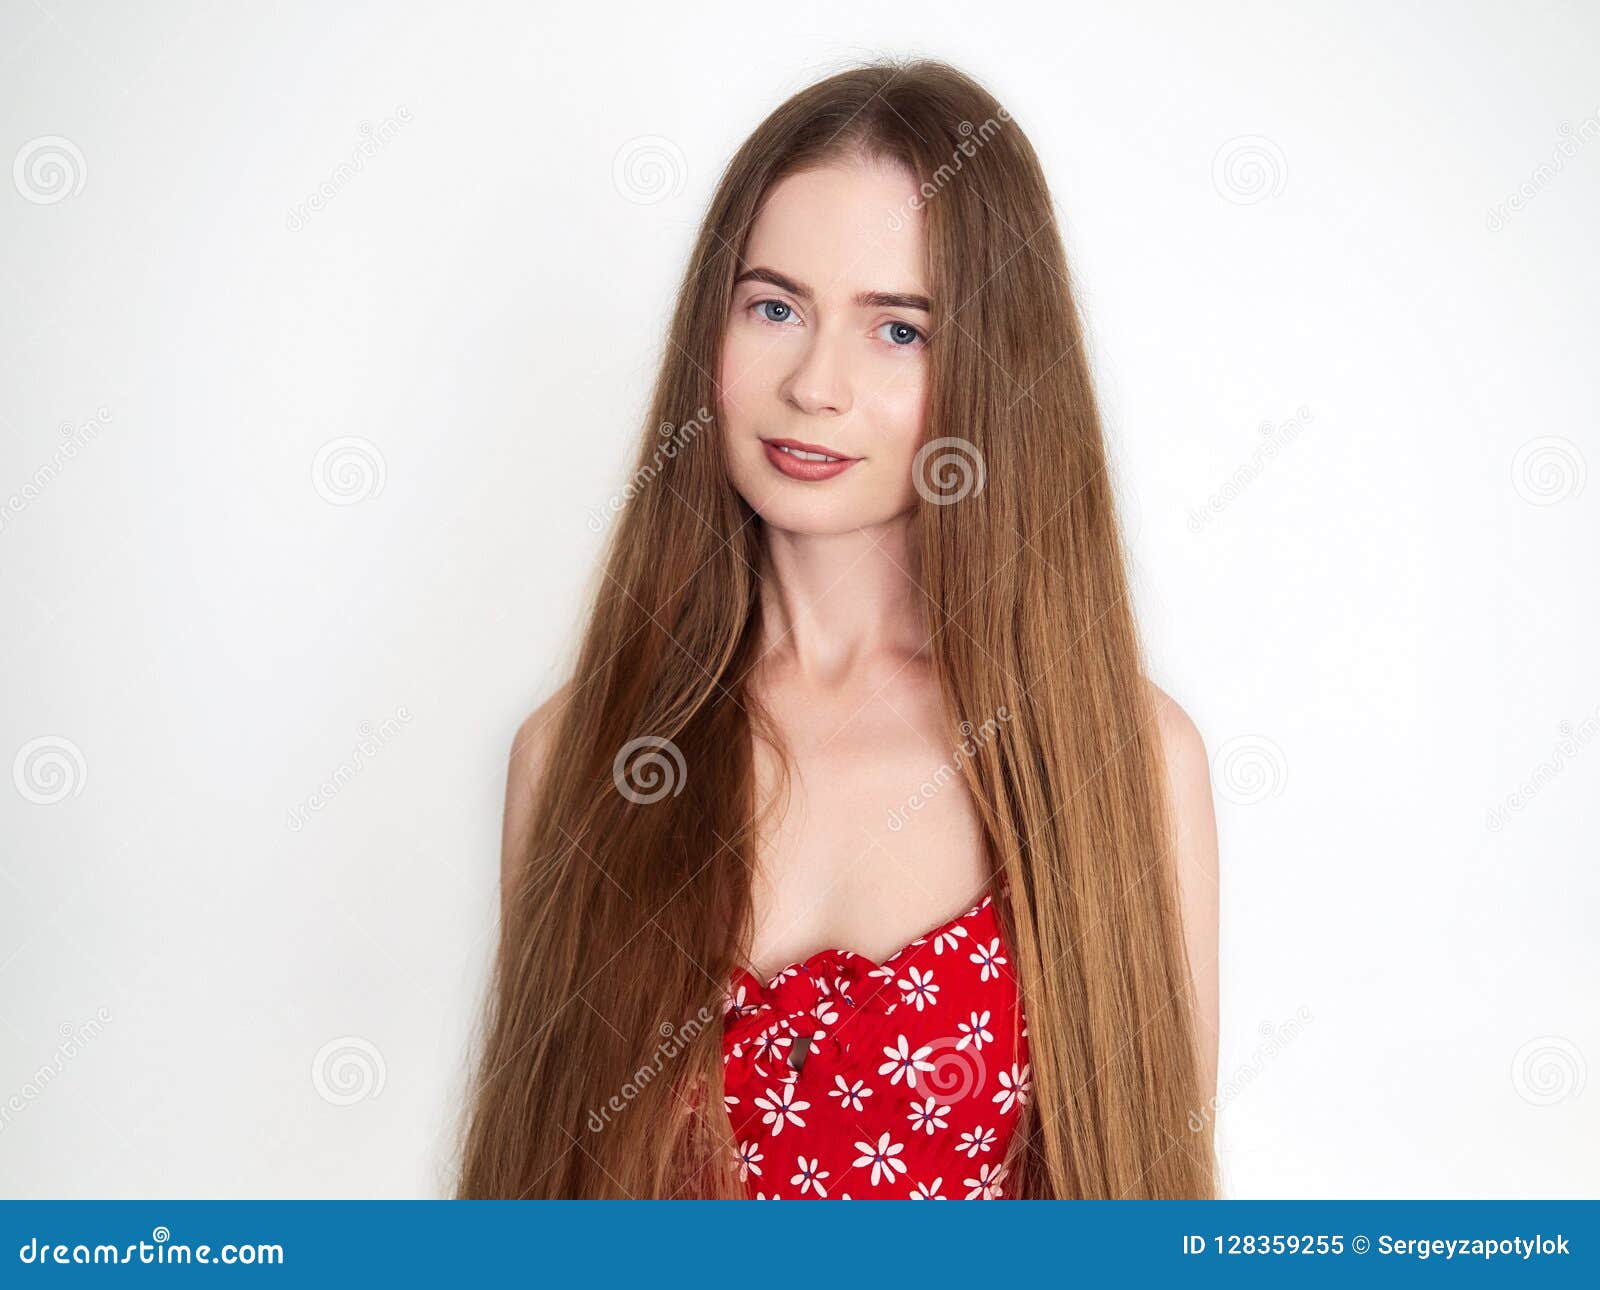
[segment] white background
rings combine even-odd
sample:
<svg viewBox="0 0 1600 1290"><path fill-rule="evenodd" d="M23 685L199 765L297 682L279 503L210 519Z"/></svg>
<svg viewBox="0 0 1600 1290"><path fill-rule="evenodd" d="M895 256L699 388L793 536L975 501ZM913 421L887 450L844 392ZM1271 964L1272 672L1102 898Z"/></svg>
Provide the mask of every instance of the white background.
<svg viewBox="0 0 1600 1290"><path fill-rule="evenodd" d="M767 110L808 82L875 53L944 56L985 81L1034 142L1053 186L1088 319L1156 679L1195 717L1214 760L1224 883L1221 1151L1232 1196L1595 1196L1600 1190L1597 586L1600 141L1600 15L1588 4L888 4L563 6L84 4L38 0L0 9L0 163L62 137L67 178L0 172L0 677L0 1193L10 1196L430 1196L449 1190L444 1170L494 934L503 765L515 725L564 675L599 540L587 517L623 484L684 256L720 167ZM296 832L287 821L373 730L405 711L398 734ZM377 123L409 117L310 218L292 218ZM313 473L324 444L365 438L367 478ZM1232 478L1246 480L1197 527L1190 519Z"/></svg>

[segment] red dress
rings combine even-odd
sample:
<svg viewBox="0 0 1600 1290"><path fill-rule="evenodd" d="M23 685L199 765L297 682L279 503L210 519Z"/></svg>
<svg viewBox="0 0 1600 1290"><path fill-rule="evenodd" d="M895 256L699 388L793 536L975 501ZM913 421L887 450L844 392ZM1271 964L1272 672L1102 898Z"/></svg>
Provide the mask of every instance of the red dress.
<svg viewBox="0 0 1600 1290"><path fill-rule="evenodd" d="M725 1094L737 1144L739 1174L754 1199L802 1198L989 1199L1004 1197L1007 1183L1003 1158L1030 1091L1026 1022L990 895L977 905L911 942L880 965L852 951L827 948L781 971L764 985L749 970L736 970L724 1010Z"/></svg>

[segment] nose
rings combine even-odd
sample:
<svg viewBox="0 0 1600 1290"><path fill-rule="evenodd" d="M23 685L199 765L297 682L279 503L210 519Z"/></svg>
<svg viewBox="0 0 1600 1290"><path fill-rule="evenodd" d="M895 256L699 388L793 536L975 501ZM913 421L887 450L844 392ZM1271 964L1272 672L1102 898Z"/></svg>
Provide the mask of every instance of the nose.
<svg viewBox="0 0 1600 1290"><path fill-rule="evenodd" d="M787 400L803 412L814 415L838 415L848 411L851 405L850 384L847 362L838 351L838 343L830 338L820 336L810 344L798 365L786 381L783 393Z"/></svg>

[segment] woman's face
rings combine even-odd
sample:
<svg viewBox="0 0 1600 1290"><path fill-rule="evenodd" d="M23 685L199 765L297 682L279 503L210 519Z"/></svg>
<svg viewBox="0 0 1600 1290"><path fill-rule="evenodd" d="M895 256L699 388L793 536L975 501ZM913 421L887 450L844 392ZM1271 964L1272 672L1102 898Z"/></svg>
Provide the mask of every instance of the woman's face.
<svg viewBox="0 0 1600 1290"><path fill-rule="evenodd" d="M792 532L817 535L847 532L892 520L915 505L912 462L922 441L928 374L926 343L929 325L922 214L911 206L918 185L908 171L890 164L845 163L791 175L771 188L749 235L733 292L720 358L718 397L726 463L734 486L764 522ZM785 448L840 458L833 464L796 456Z"/></svg>

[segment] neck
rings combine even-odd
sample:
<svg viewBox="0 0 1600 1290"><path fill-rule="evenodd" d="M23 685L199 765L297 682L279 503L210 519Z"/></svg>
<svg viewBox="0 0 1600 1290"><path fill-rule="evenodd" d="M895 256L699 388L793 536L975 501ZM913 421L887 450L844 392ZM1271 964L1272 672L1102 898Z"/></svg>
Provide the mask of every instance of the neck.
<svg viewBox="0 0 1600 1290"><path fill-rule="evenodd" d="M918 561L909 513L884 524L833 535L807 535L767 526L761 592L761 656L763 665L823 683L837 683L888 655L918 655L927 647L922 593L917 582Z"/></svg>

